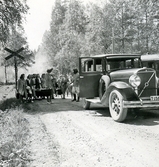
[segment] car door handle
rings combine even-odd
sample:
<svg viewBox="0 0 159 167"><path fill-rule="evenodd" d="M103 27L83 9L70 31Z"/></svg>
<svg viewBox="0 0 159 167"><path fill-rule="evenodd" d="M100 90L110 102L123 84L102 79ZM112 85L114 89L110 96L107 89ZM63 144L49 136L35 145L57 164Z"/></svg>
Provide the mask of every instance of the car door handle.
<svg viewBox="0 0 159 167"><path fill-rule="evenodd" d="M84 78L84 76L80 76L80 78Z"/></svg>

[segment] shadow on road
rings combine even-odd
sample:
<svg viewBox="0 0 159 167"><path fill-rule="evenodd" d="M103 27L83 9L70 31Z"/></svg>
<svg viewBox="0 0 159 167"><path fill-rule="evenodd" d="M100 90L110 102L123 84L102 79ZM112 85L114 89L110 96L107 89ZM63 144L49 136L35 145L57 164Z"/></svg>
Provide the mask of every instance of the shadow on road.
<svg viewBox="0 0 159 167"><path fill-rule="evenodd" d="M37 100L32 103L27 103L24 108L26 109L25 111L31 114L36 114L43 113L41 114L50 113L66 111L79 111L83 110L82 105L80 105L80 102L71 102L71 99L67 99L55 98L57 99L53 99L51 104L47 103L47 100L45 99L41 100Z"/></svg>
<svg viewBox="0 0 159 167"><path fill-rule="evenodd" d="M52 100L52 104L48 104L46 100L47 99L42 100L38 100L32 103L30 103L26 104L26 112L32 114L44 114L51 113L60 112L67 111L65 112L72 111L76 111L74 112L80 111L84 111L84 109L83 109L81 101L79 102L72 102L71 99L66 99L56 98ZM139 110L129 111L128 114L127 118L123 123L131 125L143 126L143 125L147 126L151 126L158 125L159 123L159 110L154 110L150 109L152 110ZM111 119L110 113L108 108L103 107L99 105L91 104L90 110L85 110L85 111L89 111L90 115L92 112L92 116L95 117L110 117Z"/></svg>
<svg viewBox="0 0 159 167"><path fill-rule="evenodd" d="M142 110L138 110L134 112L129 112L129 114L127 120L124 122L127 124L131 124L139 126L151 126L158 125L159 123L159 110L147 109L148 110L140 109Z"/></svg>

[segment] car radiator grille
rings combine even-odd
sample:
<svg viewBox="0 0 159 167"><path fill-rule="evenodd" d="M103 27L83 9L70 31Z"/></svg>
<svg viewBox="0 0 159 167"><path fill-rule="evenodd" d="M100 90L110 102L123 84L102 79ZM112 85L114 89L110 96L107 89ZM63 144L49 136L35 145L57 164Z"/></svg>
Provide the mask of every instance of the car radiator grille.
<svg viewBox="0 0 159 167"><path fill-rule="evenodd" d="M154 71L140 71L136 74L141 78L141 83L139 87L138 88L138 96L141 97L149 97L153 95L157 95L157 88L156 79L156 75Z"/></svg>

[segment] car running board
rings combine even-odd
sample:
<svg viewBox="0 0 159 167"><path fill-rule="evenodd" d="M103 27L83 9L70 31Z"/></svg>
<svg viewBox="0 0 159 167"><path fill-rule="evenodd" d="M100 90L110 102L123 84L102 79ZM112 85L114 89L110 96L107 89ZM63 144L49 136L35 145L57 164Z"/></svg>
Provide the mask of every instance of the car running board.
<svg viewBox="0 0 159 167"><path fill-rule="evenodd" d="M92 103L99 104L101 104L101 100L98 98L94 98L96 99L85 99L88 101Z"/></svg>

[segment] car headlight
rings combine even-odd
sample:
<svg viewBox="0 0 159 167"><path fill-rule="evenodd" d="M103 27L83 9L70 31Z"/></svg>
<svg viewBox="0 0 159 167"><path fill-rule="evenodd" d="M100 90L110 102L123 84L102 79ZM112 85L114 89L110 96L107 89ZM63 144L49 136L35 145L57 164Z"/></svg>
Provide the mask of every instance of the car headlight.
<svg viewBox="0 0 159 167"><path fill-rule="evenodd" d="M133 74L135 75L130 76L129 81L130 84L134 87L138 87L141 83L141 78L137 75Z"/></svg>

